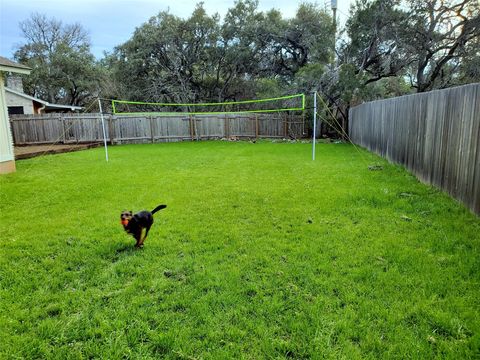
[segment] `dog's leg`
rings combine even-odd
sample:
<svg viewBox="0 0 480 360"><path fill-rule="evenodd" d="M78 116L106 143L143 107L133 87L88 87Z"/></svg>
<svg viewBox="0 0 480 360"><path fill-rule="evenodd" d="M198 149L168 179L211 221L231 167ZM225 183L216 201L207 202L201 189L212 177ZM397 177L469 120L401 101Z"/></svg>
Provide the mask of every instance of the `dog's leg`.
<svg viewBox="0 0 480 360"><path fill-rule="evenodd" d="M143 228L141 232L140 242L139 247L143 247L144 242L148 234L149 229L147 228Z"/></svg>
<svg viewBox="0 0 480 360"><path fill-rule="evenodd" d="M137 248L141 247L143 242L142 239L142 228L140 228L135 231L134 237L136 240L136 242L135 247Z"/></svg>

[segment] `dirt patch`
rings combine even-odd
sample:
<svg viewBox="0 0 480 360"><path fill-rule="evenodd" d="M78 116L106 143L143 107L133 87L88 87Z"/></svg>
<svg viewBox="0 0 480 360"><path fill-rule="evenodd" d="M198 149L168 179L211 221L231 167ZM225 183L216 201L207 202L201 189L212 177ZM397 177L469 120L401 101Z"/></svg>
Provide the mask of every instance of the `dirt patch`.
<svg viewBox="0 0 480 360"><path fill-rule="evenodd" d="M76 151L78 151L100 146L102 144L96 143L89 143L87 144L51 144L39 145L19 146L15 146L14 151L16 160L24 159L51 154L55 154Z"/></svg>

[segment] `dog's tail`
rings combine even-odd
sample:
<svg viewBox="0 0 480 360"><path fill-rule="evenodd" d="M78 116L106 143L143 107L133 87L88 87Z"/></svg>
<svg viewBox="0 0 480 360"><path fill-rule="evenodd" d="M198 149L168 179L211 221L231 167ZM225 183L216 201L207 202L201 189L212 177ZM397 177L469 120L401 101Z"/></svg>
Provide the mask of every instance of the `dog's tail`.
<svg viewBox="0 0 480 360"><path fill-rule="evenodd" d="M153 211L152 209L151 213L154 214L158 211L163 209L167 207L167 205L161 205L157 206Z"/></svg>

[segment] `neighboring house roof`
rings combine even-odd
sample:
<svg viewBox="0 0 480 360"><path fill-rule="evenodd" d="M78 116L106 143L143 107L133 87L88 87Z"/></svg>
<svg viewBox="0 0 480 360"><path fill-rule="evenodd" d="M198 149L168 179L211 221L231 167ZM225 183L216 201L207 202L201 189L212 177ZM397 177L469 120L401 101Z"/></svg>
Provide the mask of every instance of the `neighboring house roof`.
<svg viewBox="0 0 480 360"><path fill-rule="evenodd" d="M30 74L31 68L21 64L19 64L8 59L0 56L0 71L13 72L25 74Z"/></svg>
<svg viewBox="0 0 480 360"><path fill-rule="evenodd" d="M37 102L45 106L45 109L70 109L71 111L82 110L83 108L79 106L68 105L52 104L48 102L28 95L11 89L7 87L5 87L5 91Z"/></svg>

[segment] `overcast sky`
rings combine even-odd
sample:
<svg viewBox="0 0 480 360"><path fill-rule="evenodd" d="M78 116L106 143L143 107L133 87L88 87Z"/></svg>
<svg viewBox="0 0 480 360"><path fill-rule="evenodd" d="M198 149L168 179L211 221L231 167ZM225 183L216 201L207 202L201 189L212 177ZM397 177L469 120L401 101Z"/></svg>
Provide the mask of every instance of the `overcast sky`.
<svg viewBox="0 0 480 360"><path fill-rule="evenodd" d="M98 58L102 58L104 50L110 52L114 47L128 40L135 29L150 18L162 11L169 9L170 13L185 18L191 15L197 1L178 0L174 1L159 0L45 0L0 0L0 55L12 59L16 47L24 42L19 27L19 22L29 18L30 14L36 12L58 19L65 23L80 23L90 34L92 53ZM298 6L301 1L287 0L259 0L259 9L263 11L273 8L279 9L286 18L293 17ZM222 16L234 5L234 0L223 1L219 0L205 0L204 5L207 13L211 15L217 12ZM340 23L344 23L352 0L337 0ZM317 4L330 6L330 0L318 0Z"/></svg>

